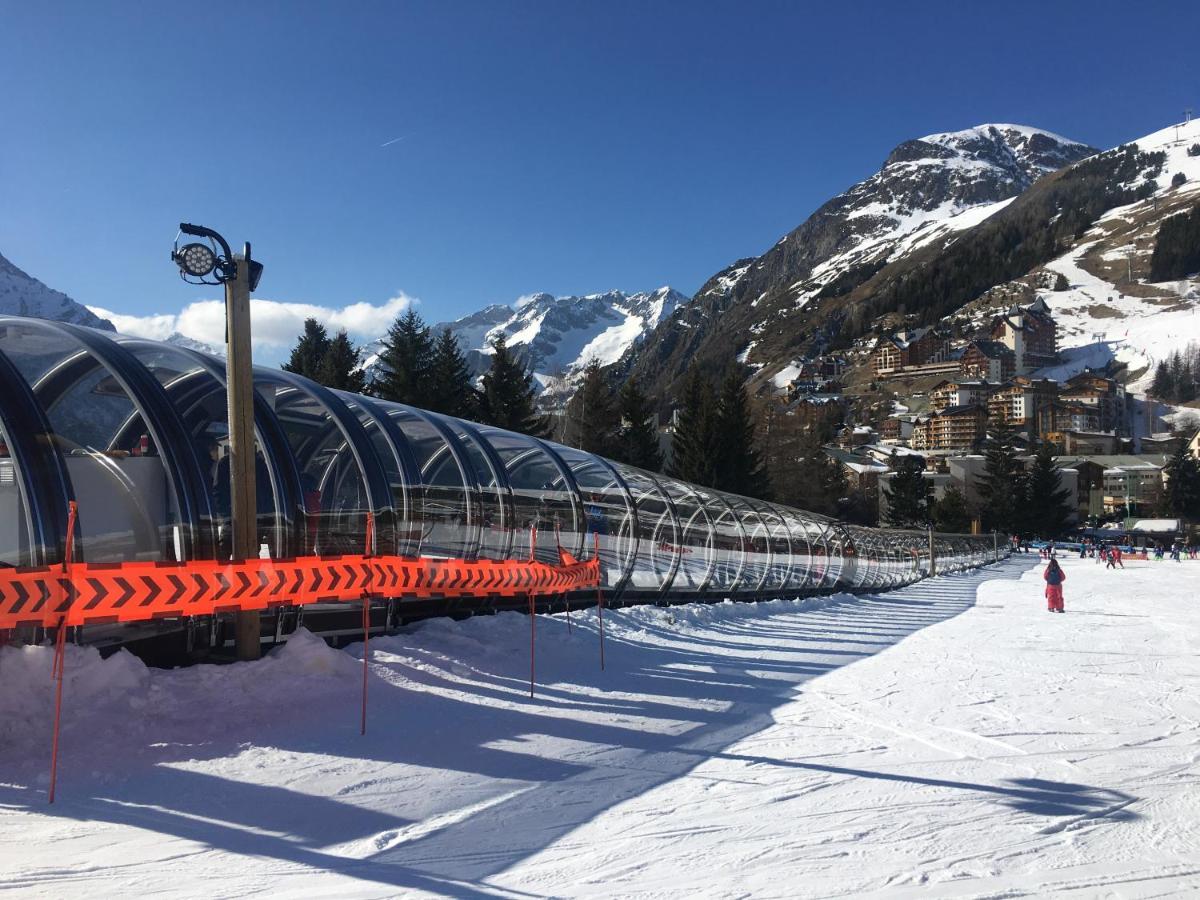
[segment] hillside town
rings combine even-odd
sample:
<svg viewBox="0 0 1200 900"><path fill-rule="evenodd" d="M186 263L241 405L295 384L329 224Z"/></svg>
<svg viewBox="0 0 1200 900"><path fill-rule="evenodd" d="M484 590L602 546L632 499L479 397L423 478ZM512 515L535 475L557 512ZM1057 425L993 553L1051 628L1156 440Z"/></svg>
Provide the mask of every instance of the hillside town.
<svg viewBox="0 0 1200 900"><path fill-rule="evenodd" d="M870 370L873 390L892 398L892 409L873 423L844 424L822 449L841 470L849 491L863 498L881 522L889 519L888 489L900 460L919 461L934 504L952 490L960 493L972 515L972 526L981 527L979 484L984 473L985 447L998 428L1012 432L1023 466L1031 466L1037 445L1052 446L1070 514L1067 524L1079 527L1110 522L1132 527L1161 513L1171 456L1182 448L1194 456L1200 453L1200 433L1189 436L1166 431L1135 434L1136 401L1116 372L1086 368L1060 380L1040 374L1060 363L1055 313L1042 295L1025 305L1012 305L995 314L974 335L955 338L945 325L897 330L873 341L857 365ZM854 404L846 389L847 374L853 367L845 354L833 354L795 365L795 377L782 387L795 414L810 418L812 407L832 403L847 420L854 419ZM1182 528L1180 521L1167 519L1156 527L1174 533Z"/></svg>

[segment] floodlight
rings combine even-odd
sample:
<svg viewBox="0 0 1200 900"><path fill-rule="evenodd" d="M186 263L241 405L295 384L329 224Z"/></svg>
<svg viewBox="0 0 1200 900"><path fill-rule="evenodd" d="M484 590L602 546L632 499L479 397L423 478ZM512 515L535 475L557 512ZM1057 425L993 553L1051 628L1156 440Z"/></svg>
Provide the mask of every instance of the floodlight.
<svg viewBox="0 0 1200 900"><path fill-rule="evenodd" d="M210 274L217 266L217 256L209 246L199 243L191 243L184 246L174 254L175 260L183 272L193 277L202 278Z"/></svg>

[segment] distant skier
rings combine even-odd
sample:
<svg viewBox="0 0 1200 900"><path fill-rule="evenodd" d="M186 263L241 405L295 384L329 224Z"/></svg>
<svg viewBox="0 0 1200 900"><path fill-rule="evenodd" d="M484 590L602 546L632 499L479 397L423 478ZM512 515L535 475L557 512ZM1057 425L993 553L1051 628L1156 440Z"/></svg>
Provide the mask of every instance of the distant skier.
<svg viewBox="0 0 1200 900"><path fill-rule="evenodd" d="M1047 611L1065 613L1062 585L1065 580L1065 574L1057 560L1052 558L1044 572L1044 579L1046 583L1045 594L1047 601Z"/></svg>
<svg viewBox="0 0 1200 900"><path fill-rule="evenodd" d="M1122 552L1119 546L1114 544L1109 550L1106 568L1111 569L1115 569L1119 566L1123 570Z"/></svg>

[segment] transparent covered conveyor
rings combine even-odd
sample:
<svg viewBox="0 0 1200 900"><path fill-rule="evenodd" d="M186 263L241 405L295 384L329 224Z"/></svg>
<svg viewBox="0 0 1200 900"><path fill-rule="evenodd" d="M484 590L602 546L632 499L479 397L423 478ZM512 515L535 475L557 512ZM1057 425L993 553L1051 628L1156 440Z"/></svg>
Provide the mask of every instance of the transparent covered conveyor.
<svg viewBox="0 0 1200 900"><path fill-rule="evenodd" d="M699 487L551 442L327 388L289 372L256 367L254 402L259 559L230 561L225 362L184 347L37 319L0 317L0 627L11 635L61 624L82 626L83 640L116 641L170 633L209 645L226 640L225 614L238 609L262 609L264 641L294 628L302 612L307 627L354 634L363 601L370 603L372 627L388 628L411 616L536 604L541 610L596 603L682 602L696 599L776 597L891 588L920 579L932 570L950 571L991 561L994 539L856 527L783 506Z"/></svg>

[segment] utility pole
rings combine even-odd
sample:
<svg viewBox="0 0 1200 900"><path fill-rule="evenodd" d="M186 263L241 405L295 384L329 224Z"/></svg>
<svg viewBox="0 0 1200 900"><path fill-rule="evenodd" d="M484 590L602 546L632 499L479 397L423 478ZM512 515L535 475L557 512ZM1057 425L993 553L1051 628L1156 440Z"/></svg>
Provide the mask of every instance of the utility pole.
<svg viewBox="0 0 1200 900"><path fill-rule="evenodd" d="M225 283L227 326L227 391L231 494L232 559L243 560L257 557L259 552L257 527L255 445L253 409L253 384L250 309L249 261L251 257L250 243L246 243L242 254L235 258L236 276ZM257 660L261 654L261 614L257 611L238 610L235 614L235 641L238 660Z"/></svg>
<svg viewBox="0 0 1200 900"><path fill-rule="evenodd" d="M242 254L235 257L225 239L213 229L181 222L179 233L206 239L208 244L193 242L180 247L178 236L170 259L178 265L182 279L191 284L224 285L226 302L227 384L228 439L229 447L231 559L239 561L257 557L259 552L256 501L256 456L253 405L253 379L251 341L250 292L257 288L264 266L252 260L250 243L246 243ZM261 617L259 611L236 611L235 616L235 645L239 660L253 660L261 656Z"/></svg>

